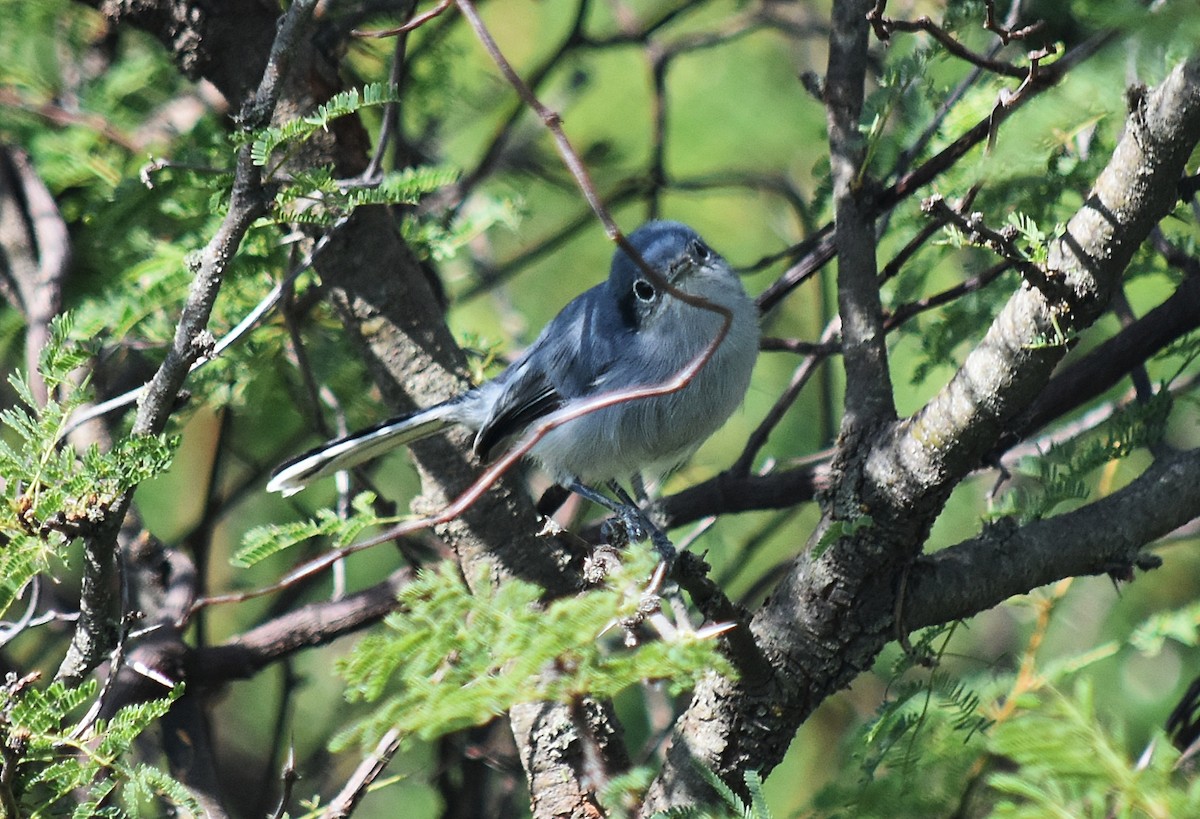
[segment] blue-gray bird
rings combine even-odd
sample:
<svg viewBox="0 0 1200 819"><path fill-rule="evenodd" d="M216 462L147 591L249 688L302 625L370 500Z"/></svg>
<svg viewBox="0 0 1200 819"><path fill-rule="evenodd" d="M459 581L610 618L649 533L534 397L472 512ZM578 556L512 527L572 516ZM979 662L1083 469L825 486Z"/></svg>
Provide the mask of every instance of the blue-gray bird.
<svg viewBox="0 0 1200 819"><path fill-rule="evenodd" d="M529 348L513 363L493 379L443 403L387 421L324 444L280 466L266 487L289 496L312 482L459 423L474 432L474 452L484 460L546 415L576 402L616 390L660 384L675 375L709 345L721 327L723 316L662 292L622 250L616 250L608 279L575 298L548 324ZM628 497L616 481L660 475L682 463L731 416L747 391L759 344L757 309L730 266L689 227L677 222L652 220L628 236L629 242L646 263L675 287L731 311L730 329L713 355L686 386L673 393L618 403L568 421L546 433L528 452L556 482L619 513L628 513ZM617 506L593 488L607 483L623 502Z"/></svg>

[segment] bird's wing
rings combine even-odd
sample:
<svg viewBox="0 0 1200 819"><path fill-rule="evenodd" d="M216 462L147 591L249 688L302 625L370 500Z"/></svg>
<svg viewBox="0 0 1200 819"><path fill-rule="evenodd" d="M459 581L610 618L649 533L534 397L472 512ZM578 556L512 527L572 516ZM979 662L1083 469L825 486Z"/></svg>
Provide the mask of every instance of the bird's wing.
<svg viewBox="0 0 1200 819"><path fill-rule="evenodd" d="M594 288L568 304L543 331L527 351L496 380L495 386L499 391L488 417L478 430L474 447L477 454L484 458L502 441L519 434L531 424L560 408L570 400L587 396L595 392L616 360L621 347L618 329L613 326L615 320Z"/></svg>
<svg viewBox="0 0 1200 819"><path fill-rule="evenodd" d="M563 396L541 371L526 370L505 383L502 391L493 406L489 417L477 432L474 443L474 450L481 459L487 460L496 446L514 435L518 435L530 424L561 407L565 400Z"/></svg>

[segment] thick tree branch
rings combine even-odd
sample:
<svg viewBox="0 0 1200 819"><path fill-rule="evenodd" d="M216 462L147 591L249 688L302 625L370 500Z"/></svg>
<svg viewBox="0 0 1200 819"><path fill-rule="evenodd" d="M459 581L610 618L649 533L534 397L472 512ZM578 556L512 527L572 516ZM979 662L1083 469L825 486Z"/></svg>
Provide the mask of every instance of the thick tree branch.
<svg viewBox="0 0 1200 819"><path fill-rule="evenodd" d="M1146 545L1200 516L1200 449L1163 456L1125 488L1071 512L1016 528L1002 521L987 528L980 536L916 560L909 572L900 628L906 632L971 616L996 605L1010 597L1064 578L1107 573L1130 577L1133 566L1154 565L1142 551Z"/></svg>
<svg viewBox="0 0 1200 819"><path fill-rule="evenodd" d="M836 0L833 9L828 72L824 90L828 125L836 227L835 242L838 259L838 301L842 327L842 349L846 375L846 392L843 431L895 418L879 294L872 207L866 192L865 146L860 127L867 62L867 44L870 28L865 15L871 6L869 0Z"/></svg>
<svg viewBox="0 0 1200 819"><path fill-rule="evenodd" d="M264 667L291 655L300 650L324 644L379 620L398 606L397 594L411 579L411 570L403 568L392 573L386 580L341 599L306 604L236 636L223 644L195 649L188 657L188 680L196 683L219 684L230 680L249 678Z"/></svg>
<svg viewBox="0 0 1200 819"><path fill-rule="evenodd" d="M1200 59L1181 65L1154 91L1135 95L1125 133L1083 208L1070 221L1064 237L1053 246L1046 272L1055 290L1021 287L946 388L914 416L898 423L872 447L860 485L851 489L864 502L858 527L833 539L820 554L802 554L751 624L754 634L779 671L771 681L750 686L713 675L699 686L676 728L665 768L650 790L643 812L705 800L710 791L694 770L699 761L737 788L747 770L768 771L781 760L795 729L825 697L844 686L871 663L894 633L895 580L916 556L952 487L976 464L1014 417L1032 403L1066 348L1053 342L1063 333L1078 332L1099 317L1135 249L1173 205L1184 164L1200 136ZM1074 537L1066 527L1059 530L1060 539Z"/></svg>

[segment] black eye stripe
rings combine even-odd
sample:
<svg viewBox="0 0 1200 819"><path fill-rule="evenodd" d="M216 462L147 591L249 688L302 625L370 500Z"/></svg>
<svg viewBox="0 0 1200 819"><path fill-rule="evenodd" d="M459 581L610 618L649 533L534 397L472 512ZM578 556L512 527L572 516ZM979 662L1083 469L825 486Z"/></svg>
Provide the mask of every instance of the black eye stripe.
<svg viewBox="0 0 1200 819"><path fill-rule="evenodd" d="M653 301L657 294L656 290L650 282L644 279L636 279L633 285L633 292L636 298L643 302L648 302Z"/></svg>
<svg viewBox="0 0 1200 819"><path fill-rule="evenodd" d="M697 261L704 261L708 259L711 252L703 242L697 239L690 240L688 249L691 256Z"/></svg>

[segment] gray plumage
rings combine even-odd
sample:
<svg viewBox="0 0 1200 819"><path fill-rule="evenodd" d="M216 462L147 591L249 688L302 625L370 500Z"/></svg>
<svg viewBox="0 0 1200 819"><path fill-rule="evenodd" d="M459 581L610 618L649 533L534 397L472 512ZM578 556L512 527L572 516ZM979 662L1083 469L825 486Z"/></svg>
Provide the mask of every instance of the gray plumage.
<svg viewBox="0 0 1200 819"><path fill-rule="evenodd" d="M608 279L569 302L522 355L495 378L445 403L388 421L325 444L279 467L266 488L289 496L314 481L459 423L475 432L474 450L485 459L541 418L573 402L621 389L660 384L679 372L711 342L723 322L720 314L691 305L656 288L621 249L615 253ZM545 434L529 453L559 485L598 485L611 480L662 472L683 462L729 418L745 396L758 349L757 310L731 268L690 228L677 222L653 221L629 235L630 243L650 266L679 289L730 309L733 319L726 337L696 377L678 392L616 404L566 422Z"/></svg>

